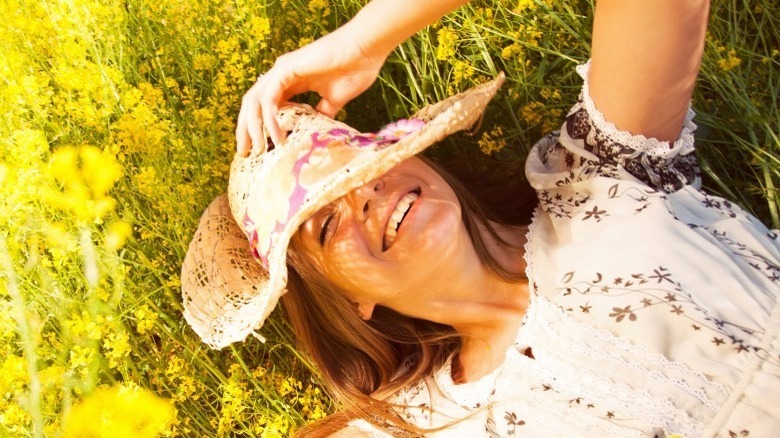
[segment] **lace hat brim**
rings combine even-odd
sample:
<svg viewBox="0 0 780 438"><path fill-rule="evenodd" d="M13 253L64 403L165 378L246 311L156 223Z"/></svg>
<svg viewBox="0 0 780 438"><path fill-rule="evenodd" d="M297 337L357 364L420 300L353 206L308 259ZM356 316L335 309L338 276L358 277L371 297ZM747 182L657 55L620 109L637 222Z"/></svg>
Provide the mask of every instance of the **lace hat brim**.
<svg viewBox="0 0 780 438"><path fill-rule="evenodd" d="M281 128L289 132L286 141L270 151L253 150L248 157L235 156L231 168L228 195L219 196L204 212L183 263L181 278L185 318L202 340L212 348L220 349L234 342L243 341L250 333L260 338L257 332L285 290L287 279L286 254L289 242L301 224L322 207L388 171L398 164L457 131L469 128L480 118L485 108L505 79L502 73L491 81L422 109L410 119L397 122L376 133L364 134L318 113L306 105L292 104L280 109L277 116Z"/></svg>

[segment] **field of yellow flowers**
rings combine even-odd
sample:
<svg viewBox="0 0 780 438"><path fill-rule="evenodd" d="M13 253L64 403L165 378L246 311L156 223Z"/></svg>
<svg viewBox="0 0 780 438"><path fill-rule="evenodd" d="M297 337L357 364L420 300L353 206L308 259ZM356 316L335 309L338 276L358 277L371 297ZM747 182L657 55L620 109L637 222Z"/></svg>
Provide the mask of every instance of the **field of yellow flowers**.
<svg viewBox="0 0 780 438"><path fill-rule="evenodd" d="M311 41L348 20L361 7L361 0L0 0L0 259L0 436L146 437L161 436L281 436L336 409L318 382L316 371L297 350L284 320L277 315L262 329L268 343L253 341L218 352L205 349L181 317L179 269L201 210L226 187L227 172L234 148L234 122L244 90L281 54ZM579 90L573 67L587 58L592 2L546 0L474 1L404 43L391 57L376 85L339 115L352 125L367 131L505 70L509 81L476 134L433 149L435 158L471 163L473 169L502 169L489 178L522 179L522 156L539 136L557 126ZM777 187L780 183L780 5L777 0L714 1L704 64L694 103L698 113L700 155L708 188L739 202L772 227L780 227Z"/></svg>

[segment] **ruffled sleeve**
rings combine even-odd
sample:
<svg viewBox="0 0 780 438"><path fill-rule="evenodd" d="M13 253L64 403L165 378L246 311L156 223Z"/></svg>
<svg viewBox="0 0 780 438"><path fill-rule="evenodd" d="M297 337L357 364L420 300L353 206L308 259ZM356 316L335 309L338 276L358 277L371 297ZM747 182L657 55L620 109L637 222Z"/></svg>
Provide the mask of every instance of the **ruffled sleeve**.
<svg viewBox="0 0 780 438"><path fill-rule="evenodd" d="M694 113L689 107L679 138L672 142L658 140L620 130L597 109L590 95L588 80L590 62L576 68L584 81L578 102L572 107L560 132L536 145L540 168L532 169L537 174L551 174L557 172L571 173L571 176L552 182L556 185L571 183L572 179L602 176L622 178L629 175L654 189L668 193L674 192L687 185L700 187L700 173L694 152L694 132L696 127L693 121ZM540 188L529 174L529 179L536 188Z"/></svg>

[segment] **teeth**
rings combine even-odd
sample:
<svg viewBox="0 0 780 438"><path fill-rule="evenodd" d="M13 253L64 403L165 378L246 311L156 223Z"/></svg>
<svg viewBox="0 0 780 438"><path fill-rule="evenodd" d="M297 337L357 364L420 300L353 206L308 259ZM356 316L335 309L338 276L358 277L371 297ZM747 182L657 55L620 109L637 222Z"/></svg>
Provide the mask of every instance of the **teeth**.
<svg viewBox="0 0 780 438"><path fill-rule="evenodd" d="M419 197L418 193L412 192L403 196L399 201L388 222L384 237L384 248L385 250L390 247L396 238L398 227L411 206Z"/></svg>

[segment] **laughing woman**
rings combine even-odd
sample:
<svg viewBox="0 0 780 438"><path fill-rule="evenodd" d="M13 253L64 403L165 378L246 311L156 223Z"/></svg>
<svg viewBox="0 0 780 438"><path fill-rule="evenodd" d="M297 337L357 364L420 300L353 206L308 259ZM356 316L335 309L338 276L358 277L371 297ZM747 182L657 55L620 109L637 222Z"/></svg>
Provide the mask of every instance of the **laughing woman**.
<svg viewBox="0 0 780 438"><path fill-rule="evenodd" d="M584 81L581 94L558 131L537 142L526 161L526 174L539 199L532 223L524 226L495 222L476 198L447 172L414 155L450 133L471 126L500 85L502 78L422 110L413 118L366 135L328 118L372 83L388 54L404 39L462 2L452 1L373 0L348 24L314 43L283 56L245 95L237 127L238 153L234 161L228 197L217 198L204 215L183 267L185 317L210 346L220 348L256 332L280 296L301 345L320 369L328 387L344 408L338 413L299 432L303 435L548 436L770 436L780 428L780 311L780 245L777 234L732 203L701 191L694 149L693 114L689 106L702 55L709 3L701 0L598 0L595 13L591 61L577 68ZM307 107L282 103L294 94L309 90L320 93L319 114Z"/></svg>

